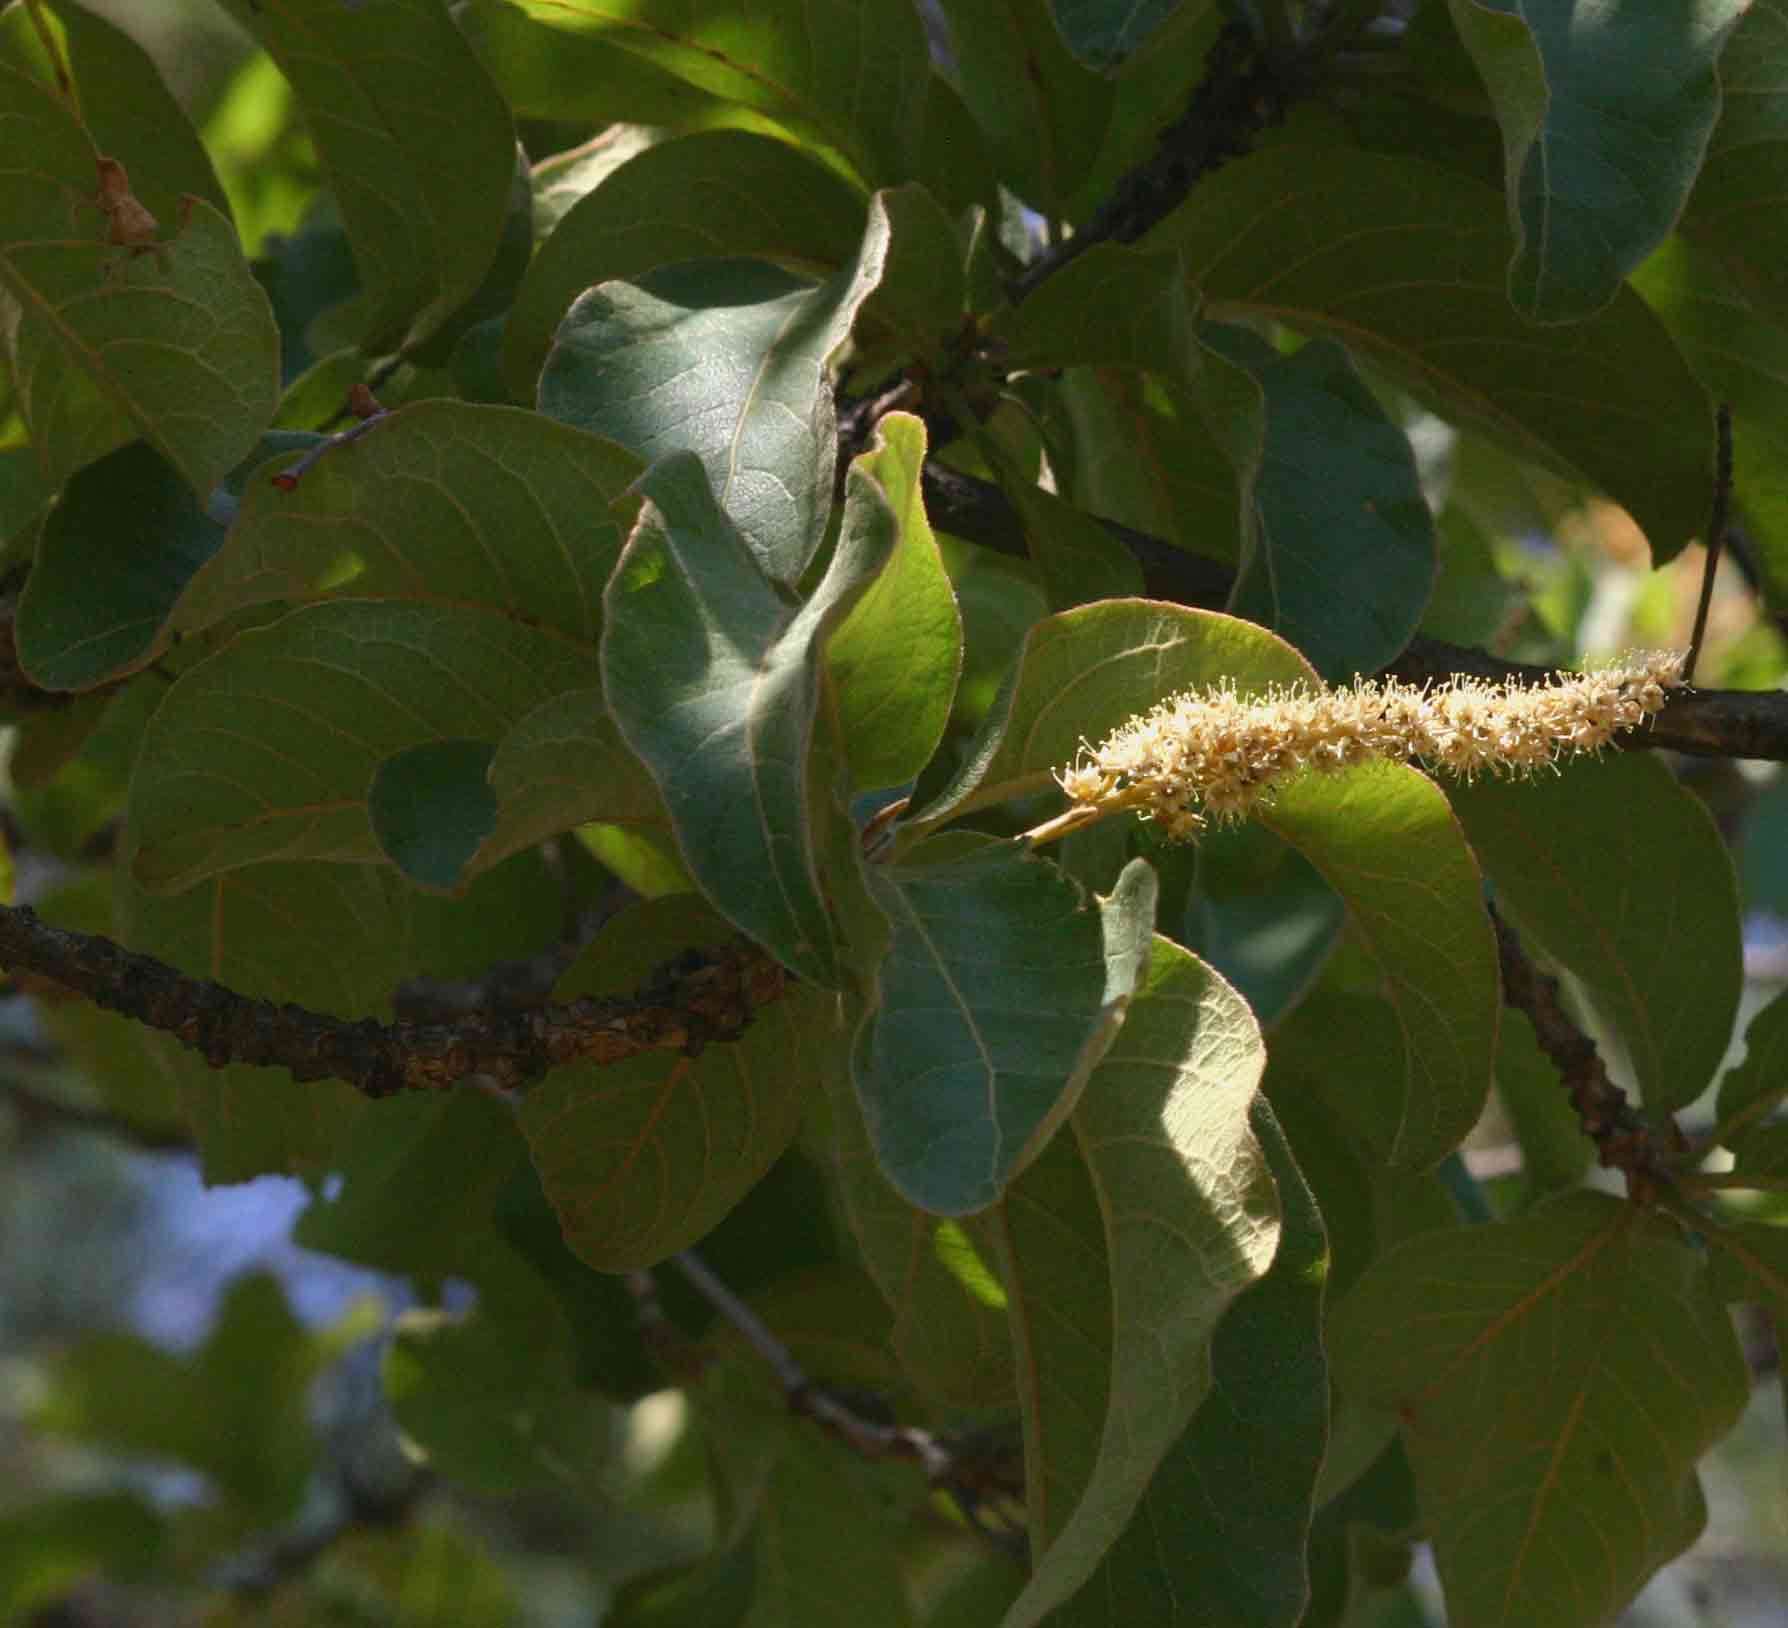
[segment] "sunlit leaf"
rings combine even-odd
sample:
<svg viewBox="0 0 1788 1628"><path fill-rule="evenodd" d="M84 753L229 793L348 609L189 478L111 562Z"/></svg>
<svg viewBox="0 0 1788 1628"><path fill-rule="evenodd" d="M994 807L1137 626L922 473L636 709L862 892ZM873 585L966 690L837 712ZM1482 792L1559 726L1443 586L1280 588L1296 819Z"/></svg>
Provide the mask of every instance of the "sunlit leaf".
<svg viewBox="0 0 1788 1628"><path fill-rule="evenodd" d="M517 400L532 401L554 332L572 303L588 287L615 279L636 279L653 268L683 260L748 256L771 260L814 277L824 277L851 260L862 233L866 199L843 179L796 146L747 132L718 129L648 146L626 161L568 209L533 261L511 309L504 336L504 376Z"/></svg>

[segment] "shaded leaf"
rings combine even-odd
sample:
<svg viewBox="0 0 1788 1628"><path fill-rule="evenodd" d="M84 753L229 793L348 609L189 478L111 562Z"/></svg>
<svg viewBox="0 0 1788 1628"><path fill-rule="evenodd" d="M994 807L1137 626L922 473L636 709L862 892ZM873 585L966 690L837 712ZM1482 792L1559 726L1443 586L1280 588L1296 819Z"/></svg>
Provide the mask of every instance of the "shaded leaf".
<svg viewBox="0 0 1788 1628"><path fill-rule="evenodd" d="M1715 1292L1726 1302L1744 1302L1762 1306L1777 1322L1788 1316L1788 1229L1765 1222L1732 1222L1708 1228L1707 1240L1711 1281Z"/></svg>
<svg viewBox="0 0 1788 1628"><path fill-rule="evenodd" d="M813 276L825 276L851 260L863 232L864 196L810 154L785 142L742 131L716 129L657 143L632 156L569 208L531 264L516 297L503 337L503 373L516 400L532 402L555 330L578 294L595 284L629 278L678 261L745 256L776 261Z"/></svg>
<svg viewBox="0 0 1788 1628"><path fill-rule="evenodd" d="M257 472L222 551L197 577L180 605L176 621L182 629L206 626L245 606L278 599L300 603L333 594L484 606L593 647L600 628L602 589L613 569L632 506L622 497L642 466L630 453L608 442L518 408L429 400L395 410L359 440L330 450L287 492Z"/></svg>
<svg viewBox="0 0 1788 1628"><path fill-rule="evenodd" d="M1227 1307L1267 1270L1280 1243L1279 1195L1249 1118L1265 1057L1257 1027L1240 998L1188 952L1156 935L1124 1024L1084 1089L1067 1135L1017 1181L996 1213L1008 1234L1010 1305L1027 1426L1033 1544L1040 1557L1032 1580L1006 1620L1009 1628L1038 1621L1091 1577L1132 1518L1159 1465L1210 1393L1212 1336ZM1046 1439L1031 1423L1031 1413L1055 1427Z"/></svg>
<svg viewBox="0 0 1788 1628"><path fill-rule="evenodd" d="M609 1065L576 1064L558 1069L525 1097L520 1120L544 1188L559 1214L567 1242L580 1258L602 1271L645 1267L689 1246L710 1231L775 1162L794 1134L808 1097L841 1059L842 1039L830 1001L817 991L802 990L758 1013L742 1039L689 1056L660 1052ZM614 920L559 983L554 998L631 993L657 967L685 950L730 942L734 930L692 894L639 903Z"/></svg>
<svg viewBox="0 0 1788 1628"><path fill-rule="evenodd" d="M891 1182L912 1202L938 1215L964 1215L988 1207L1061 1124L1119 1024L1137 973L1133 959L1112 956L1103 942L1100 914L1056 867L1011 844L962 843L947 837L929 865L919 853L910 863L866 868L869 891L891 927L889 950L874 971L874 1006L858 1034L852 1070L878 1161Z"/></svg>
<svg viewBox="0 0 1788 1628"><path fill-rule="evenodd" d="M301 864L259 865L226 873L176 896L151 896L130 883L128 847L121 857L118 891L119 940L193 975L211 978L244 995L294 1003L343 1018L388 1017L391 991L409 973L406 913L392 892L384 867ZM367 1103L352 1087L331 1080L297 1085L284 1069L232 1064L217 1070L163 1034L139 1031L139 1044L176 1089L200 1152L207 1181L244 1181L265 1172L320 1174Z"/></svg>
<svg viewBox="0 0 1788 1628"><path fill-rule="evenodd" d="M44 482L52 486L139 434L149 438L197 492L208 492L247 453L272 415L277 398L277 334L267 300L251 274L227 218L201 198L161 223L155 246L140 253L107 243L108 219L98 208L97 154L85 129L49 90L0 61L0 110L26 163L0 176L0 345L11 367L17 409L30 431Z"/></svg>
<svg viewBox="0 0 1788 1628"><path fill-rule="evenodd" d="M1181 6L1180 0L1079 0L1052 0L1051 8L1055 21L1070 49L1088 66L1103 69L1118 65L1139 50L1154 31Z"/></svg>
<svg viewBox="0 0 1788 1628"><path fill-rule="evenodd" d="M1784 174L1788 172L1788 102L1788 22L1776 5L1750 5L1727 40L1718 64L1723 107L1682 221L1682 231L1715 252L1746 295L1776 322L1788 321L1788 227L1783 214Z"/></svg>
<svg viewBox="0 0 1788 1628"><path fill-rule="evenodd" d="M1739 1130L1735 1117L1743 1114L1746 1124L1767 1114L1778 1094L1788 1091L1788 990L1768 1002L1750 1020L1745 1030L1745 1054L1742 1061L1726 1071L1721 1080L1717 1100L1717 1114L1722 1127Z"/></svg>
<svg viewBox="0 0 1788 1628"><path fill-rule="evenodd" d="M1549 958L1569 969L1598 1015L1620 1036L1648 1109L1660 1115L1685 1107L1705 1089L1725 1053L1734 1026L1743 978L1735 878L1725 845L1703 803L1679 784L1664 764L1647 754L1627 752L1569 763L1561 772L1518 784L1485 780L1448 790L1460 820L1511 918Z"/></svg>
<svg viewBox="0 0 1788 1628"><path fill-rule="evenodd" d="M594 820L669 826L669 818L648 770L626 747L597 687L559 694L519 719L499 744L489 768L489 785L497 800L496 829L477 856L478 866Z"/></svg>
<svg viewBox="0 0 1788 1628"><path fill-rule="evenodd" d="M1330 1319L1330 1349L1342 1387L1399 1411L1426 1527L1431 1535L1451 1621L1464 1628L1569 1617L1586 1623L1613 1617L1655 1569L1694 1540L1706 1518L1694 1462L1738 1420L1748 1393L1748 1376L1727 1316L1708 1284L1702 1260L1670 1223L1603 1194L1561 1196L1513 1222L1418 1236L1375 1264Z"/></svg>
<svg viewBox="0 0 1788 1628"><path fill-rule="evenodd" d="M227 0L229 11L257 38L291 83L350 239L359 276L354 337L368 355L395 348L400 340L426 341L477 292L498 253L509 208L515 161L515 137L508 107L445 9L433 0L396 0L371 8L345 8L332 0L282 0L277 7Z"/></svg>
<svg viewBox="0 0 1788 1628"><path fill-rule="evenodd" d="M934 753L948 723L963 656L962 624L954 593L924 510L919 487L927 440L921 419L893 412L878 420L876 446L853 460L845 487L844 534L893 526L890 561L828 641L826 663L836 693L840 730L854 788L861 790L898 786L914 779Z"/></svg>
<svg viewBox="0 0 1788 1628"><path fill-rule="evenodd" d="M1634 274L1632 283L1663 319L1711 396L1732 406L1734 496L1758 562L1761 588L1772 609L1788 608L1788 325L1788 301L1767 316L1752 306L1718 256L1699 237L1673 237ZM1779 150L1783 164L1788 164L1787 140Z"/></svg>
<svg viewBox="0 0 1788 1628"><path fill-rule="evenodd" d="M445 890L457 885L466 866L495 825L499 803L486 777L496 749L487 741L435 740L396 752L378 765L367 793L367 809L374 835L383 853L413 882L423 887Z"/></svg>
<svg viewBox="0 0 1788 1628"><path fill-rule="evenodd" d="M1321 1312L1328 1257L1321 1216L1268 1109L1257 1101L1252 1125L1271 1163L1282 1211L1282 1230L1270 1270L1229 1305L1210 1344L1211 1389L1158 1467L1129 1521L1082 1590L1048 1620L1071 1628L1196 1624L1203 1628L1291 1628L1300 1621L1310 1591L1305 1556L1316 1483L1327 1435L1328 1372L1321 1342Z"/></svg>
<svg viewBox="0 0 1788 1628"><path fill-rule="evenodd" d="M1241 695L1311 678L1310 670L1291 647L1264 630L1234 617L1134 598L1088 605L1032 623L1013 667L955 780L918 814L924 827L984 805L1050 787L1054 771L1073 763L1084 742L1099 742L1129 717L1180 690L1232 681Z"/></svg>
<svg viewBox="0 0 1788 1628"><path fill-rule="evenodd" d="M1072 365L1112 366L1153 371L1190 381L1200 367L1193 331L1193 306L1180 256L1173 252L1148 252L1112 243L1098 243L1070 262L1018 305L1001 314L993 331L1007 342L1014 366L1045 368Z"/></svg>
<svg viewBox="0 0 1788 1628"><path fill-rule="evenodd" d="M906 1375L921 1391L957 1407L991 1407L1009 1402L1013 1391L1013 1359L1005 1309L1006 1297L997 1269L958 1222L929 1215L909 1202L881 1173L852 1082L840 1072L827 1078L836 1187L865 1265L891 1307L894 1318L891 1342Z"/></svg>
<svg viewBox="0 0 1788 1628"><path fill-rule="evenodd" d="M764 576L752 551L719 506L696 457L684 452L662 461L641 482L653 505L637 529L609 587L602 663L605 687L621 735L654 772L690 869L723 913L802 975L829 986L838 978L833 932L819 883L807 809L809 754L819 698L823 650L831 633L886 563L894 538L889 528L846 534L813 596L796 607Z"/></svg>
<svg viewBox="0 0 1788 1628"><path fill-rule="evenodd" d="M1702 527L1711 459L1711 418L1705 396L1662 326L1632 291L1621 291L1604 311L1539 343L1504 292L1509 236L1496 193L1454 172L1413 159L1366 153L1337 144L1324 147L1278 146L1225 165L1144 242L1179 249L1213 319L1268 319L1339 339L1360 358L1384 369L1443 415L1496 437L1523 457L1591 481L1625 506L1649 538L1655 561L1670 559Z"/></svg>
<svg viewBox="0 0 1788 1628"><path fill-rule="evenodd" d="M513 0L520 10L548 25L612 45L723 101L739 103L838 151L870 185L899 182L911 175L923 128L930 61L918 16L903 0L825 0L819 4L780 0L744 15L728 4L661 0Z"/></svg>
<svg viewBox="0 0 1788 1628"><path fill-rule="evenodd" d="M1006 0L995 6L972 0L944 0L956 62L956 83L986 140L1001 178L1035 209L1057 218L1096 157L1114 100L1113 85L1074 59L1057 31L1046 0Z"/></svg>
<svg viewBox="0 0 1788 1628"><path fill-rule="evenodd" d="M470 1276L484 1243L494 1200L525 1156L512 1108L481 1092L406 1095L371 1104L359 1117L336 1162L337 1181L331 1193L314 1197L292 1230L295 1243L389 1273L439 1279L451 1274Z"/></svg>
<svg viewBox="0 0 1788 1628"><path fill-rule="evenodd" d="M1518 246L1509 273L1510 298L1523 315L1540 322L1578 321L1605 307L1629 272L1667 235L1688 197L1721 105L1715 62L1746 0L1658 5L1620 18L1565 0L1448 0L1452 17L1488 88L1502 128L1509 206Z"/></svg>
<svg viewBox="0 0 1788 1628"><path fill-rule="evenodd" d="M1278 633L1301 652L1324 678L1338 683L1381 668L1401 652L1418 625L1435 578L1436 537L1408 439L1383 411L1339 344L1317 340L1282 358L1251 336L1212 324L1206 341L1248 368L1263 389L1266 411L1265 442L1252 492L1259 525L1244 555L1226 609Z"/></svg>
<svg viewBox="0 0 1788 1628"><path fill-rule="evenodd" d="M876 338L887 338L924 363L943 366L961 334L967 293L963 249L955 226L938 201L924 187L914 184L878 192L871 206L875 217L886 221L888 246L879 282L859 313L858 326Z"/></svg>
<svg viewBox="0 0 1788 1628"><path fill-rule="evenodd" d="M1260 817L1262 822L1305 855L1347 904L1354 936L1383 979L1384 993L1396 1014L1401 1044L1380 1059L1377 1072L1386 1094L1387 1159L1417 1169L1432 1165L1460 1144L1481 1113L1491 1082L1501 1006L1497 950L1482 900L1482 878L1464 835L1439 787L1410 767L1380 760L1331 774L1305 774L1284 785Z"/></svg>
<svg viewBox="0 0 1788 1628"><path fill-rule="evenodd" d="M386 856L370 820L368 799L379 764L399 753L442 741L499 741L514 722L558 693L589 684L591 652L487 610L343 599L310 606L238 637L186 673L169 691L147 729L127 817L137 844L136 876L153 887L176 889L237 866L277 859L375 860Z"/></svg>
<svg viewBox="0 0 1788 1628"><path fill-rule="evenodd" d="M828 365L878 278L887 243L886 218L873 211L858 261L815 289L765 262L705 259L662 268L634 282L610 282L581 295L561 325L540 381L540 408L546 415L610 437L652 464L679 450L699 454L717 497L770 577L791 584L811 560L825 531L835 462L836 416Z"/></svg>

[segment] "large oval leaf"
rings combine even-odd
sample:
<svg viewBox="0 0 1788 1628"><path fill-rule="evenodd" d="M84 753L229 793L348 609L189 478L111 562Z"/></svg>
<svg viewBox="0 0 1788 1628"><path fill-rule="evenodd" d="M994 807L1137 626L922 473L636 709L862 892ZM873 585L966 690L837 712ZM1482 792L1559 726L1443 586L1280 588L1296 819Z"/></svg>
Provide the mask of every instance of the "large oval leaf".
<svg viewBox="0 0 1788 1628"><path fill-rule="evenodd" d="M837 424L828 365L877 279L887 241L885 216L873 217L858 262L816 289L764 261L700 260L662 268L634 282L610 282L582 294L562 323L540 380L540 408L546 415L617 440L651 463L680 450L699 455L720 501L750 544L766 574L788 584L797 579L823 538L832 489Z"/></svg>
<svg viewBox="0 0 1788 1628"><path fill-rule="evenodd" d="M1309 667L1289 645L1263 629L1232 617L1137 598L1089 604L1036 622L1026 635L1019 656L956 779L918 814L923 827L984 805L1048 788L1054 772L1071 763L1086 742L1098 743L1127 719L1177 691L1232 681L1241 695L1314 678Z"/></svg>
<svg viewBox="0 0 1788 1628"><path fill-rule="evenodd" d="M810 1093L843 1063L843 1032L834 1002L810 988L762 1010L741 1040L691 1057L662 1053L604 1067L580 1064L557 1070L525 1098L521 1118L536 1167L572 1249L591 1266L610 1272L649 1266L698 1241L754 1186L791 1141ZM735 930L693 894L640 903L613 920L556 987L555 999L618 994L634 990L655 967L693 947L724 944Z"/></svg>
<svg viewBox="0 0 1788 1628"><path fill-rule="evenodd" d="M753 255L822 277L850 260L861 237L866 200L841 177L795 146L744 131L714 130L652 145L626 162L568 210L531 263L506 322L503 345L503 373L516 400L532 401L554 332L573 300L586 288L611 280L636 278L655 267L692 259Z"/></svg>
<svg viewBox="0 0 1788 1628"><path fill-rule="evenodd" d="M604 686L613 716L630 748L653 769L689 868L722 912L800 974L828 986L839 976L833 930L820 885L808 807L810 755L822 681L821 660L832 631L883 568L895 540L892 523L846 534L824 578L805 604L795 605L770 581L716 499L695 455L681 452L655 466L641 484L651 502L610 584L602 652Z"/></svg>
<svg viewBox="0 0 1788 1628"><path fill-rule="evenodd" d="M1135 961L1107 951L1099 913L1055 866L1010 844L945 841L943 862L867 868L869 890L892 928L889 948L874 972L874 1005L859 1034L852 1067L871 1140L888 1179L913 1203L936 1214L963 1215L986 1208L1062 1122L1120 1021L1138 971Z"/></svg>
<svg viewBox="0 0 1788 1628"><path fill-rule="evenodd" d="M1482 899L1481 875L1444 795L1432 781L1400 763L1370 762L1341 772L1305 774L1285 784L1260 812L1261 821L1304 854L1346 903L1355 937L1383 976L1385 996L1396 1014L1402 1053L1381 1058L1379 1078L1390 1096L1386 1155L1393 1163L1425 1168L1455 1149L1479 1118L1492 1082L1501 1005L1497 950Z"/></svg>
<svg viewBox="0 0 1788 1628"><path fill-rule="evenodd" d="M1124 1531L1157 1468L1210 1391L1212 1337L1231 1302L1266 1271L1280 1243L1278 1192L1249 1118L1266 1055L1251 1013L1232 989L1184 949L1157 935L1122 1028L1088 1082L1066 1134L1018 1180L986 1225L1000 1237L1025 1411L1033 1539L1039 1558L1032 1580L1006 1619L1007 1628L1035 1623L1078 1589Z"/></svg>
<svg viewBox="0 0 1788 1628"><path fill-rule="evenodd" d="M1508 277L1513 303L1528 318L1542 322L1580 321L1608 304L1629 272L1667 235L1690 192L1721 105L1715 63L1747 0L1672 0L1618 15L1570 0L1448 0L1452 17L1485 82L1502 126L1510 212L1518 243Z"/></svg>
<svg viewBox="0 0 1788 1628"><path fill-rule="evenodd" d="M744 105L837 151L872 185L896 183L911 176L923 131L930 58L918 17L906 0L775 0L747 9L707 0L515 0L520 9L543 23L618 47L719 99Z"/></svg>
<svg viewBox="0 0 1788 1628"><path fill-rule="evenodd" d="M594 648L600 627L601 594L618 556L631 503L614 508L642 467L636 457L614 444L522 409L433 399L394 411L353 443L332 447L290 491L276 487L264 472L252 480L224 546L197 576L177 608L176 625L183 630L205 627L246 606L277 600L299 603L332 595L478 605L553 630Z"/></svg>
<svg viewBox="0 0 1788 1628"><path fill-rule="evenodd" d="M1538 342L1530 326L1510 305L1504 285L1510 238L1496 193L1438 165L1339 147L1276 146L1223 167L1145 241L1152 247L1178 246L1211 316L1265 319L1333 337L1389 372L1446 416L1485 430L1525 457L1589 480L1625 506L1647 535L1657 560L1672 558L1701 529L1712 462L1712 423L1706 398L1662 326L1635 294L1623 290L1600 314Z"/></svg>
<svg viewBox="0 0 1788 1628"><path fill-rule="evenodd" d="M1485 781L1449 789L1453 804L1508 913L1548 956L1570 970L1597 1012L1620 1036L1648 1108L1659 1114L1675 1112L1702 1094L1725 1054L1734 1029L1743 979L1737 887L1727 849L1703 803L1679 785L1663 762L1631 752L1569 763L1560 773L1521 783Z"/></svg>
<svg viewBox="0 0 1788 1628"><path fill-rule="evenodd" d="M1602 1194L1576 1193L1545 1204L1513 1223L1425 1234L1403 1244L1373 1266L1330 1319L1330 1350L1342 1388L1397 1412L1447 1599L1448 1620L1462 1628L1499 1628L1555 1620L1566 1601L1572 1622L1610 1620L1654 1570L1692 1542L1706 1519L1694 1463L1736 1423L1749 1393L1749 1378L1725 1309L1709 1286L1705 1261L1671 1223Z"/></svg>
<svg viewBox="0 0 1788 1628"><path fill-rule="evenodd" d="M167 695L145 732L127 819L137 844L136 875L149 886L176 890L233 867L278 859L377 860L384 854L370 822L367 799L376 773L386 758L441 740L498 742L523 715L561 692L589 685L591 654L567 640L477 609L344 600L314 605L242 635L182 676Z"/></svg>
<svg viewBox="0 0 1788 1628"><path fill-rule="evenodd" d="M405 334L418 343L430 337L478 290L499 250L510 205L516 147L510 111L463 36L437 0L389 0L378 7L343 7L335 0L283 0L277 5L228 0L230 11L263 45L292 85L348 233L359 275L358 316L352 337L369 353L392 349Z"/></svg>
<svg viewBox="0 0 1788 1628"><path fill-rule="evenodd" d="M16 405L28 428L44 479L50 486L139 434L152 441L196 491L207 494L251 449L277 405L278 335L266 297L250 271L228 218L201 198L161 223L157 243L139 253L107 243L108 220L96 206L99 156L82 126L48 89L0 61L0 113L20 162L0 173L0 339L12 372Z"/></svg>

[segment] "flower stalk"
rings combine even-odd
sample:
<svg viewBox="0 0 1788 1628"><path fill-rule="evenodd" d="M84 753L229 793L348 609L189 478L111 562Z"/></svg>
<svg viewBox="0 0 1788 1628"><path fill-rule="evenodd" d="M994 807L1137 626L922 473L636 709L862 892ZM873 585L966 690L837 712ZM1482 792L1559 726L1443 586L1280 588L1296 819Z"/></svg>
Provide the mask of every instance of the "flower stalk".
<svg viewBox="0 0 1788 1628"><path fill-rule="evenodd" d="M1231 824L1249 818L1286 780L1306 772L1329 772L1373 759L1413 762L1469 780L1479 775L1526 776L1553 766L1562 756L1601 752L1619 732L1639 727L1663 708L1668 690L1682 682L1684 656L1677 651L1633 654L1619 665L1588 673L1559 675L1544 684L1494 684L1465 676L1426 686L1361 680L1336 690L1289 685L1244 698L1231 684L1176 694L1119 727L1098 748L1085 747L1078 762L1055 775L1072 806L1025 835L1034 844L1050 841L1125 809L1158 823L1171 840L1190 840L1209 824Z"/></svg>

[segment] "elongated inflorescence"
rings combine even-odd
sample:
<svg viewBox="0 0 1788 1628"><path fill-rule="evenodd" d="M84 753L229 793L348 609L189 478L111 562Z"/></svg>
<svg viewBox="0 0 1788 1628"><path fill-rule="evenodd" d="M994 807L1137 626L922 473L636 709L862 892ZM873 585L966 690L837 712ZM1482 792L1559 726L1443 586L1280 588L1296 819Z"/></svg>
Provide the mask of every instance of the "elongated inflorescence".
<svg viewBox="0 0 1788 1628"><path fill-rule="evenodd" d="M1168 836L1186 840L1209 822L1228 823L1246 818L1279 783L1306 770L1329 771L1371 759L1410 760L1469 780L1482 773L1517 777L1551 766L1562 755L1600 751L1620 731L1637 727L1663 707L1667 690L1681 681L1684 656L1675 652L1635 653L1616 666L1532 685L1500 685L1462 676L1431 687L1361 680L1338 690L1292 686L1244 698L1230 685L1173 695L1120 727L1056 778L1072 802L1103 813L1127 808L1162 824Z"/></svg>

